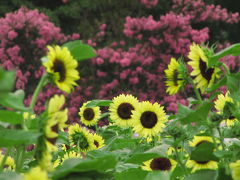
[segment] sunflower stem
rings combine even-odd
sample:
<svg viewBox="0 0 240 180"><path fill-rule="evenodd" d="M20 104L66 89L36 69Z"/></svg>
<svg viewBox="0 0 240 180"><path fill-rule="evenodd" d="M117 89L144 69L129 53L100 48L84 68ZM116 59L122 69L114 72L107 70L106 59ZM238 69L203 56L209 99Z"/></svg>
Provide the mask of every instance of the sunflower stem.
<svg viewBox="0 0 240 180"><path fill-rule="evenodd" d="M25 146L22 146L18 148L17 151L16 166L16 171L20 172L19 171L21 170L24 158L25 148Z"/></svg>
<svg viewBox="0 0 240 180"><path fill-rule="evenodd" d="M194 90L196 96L199 101L202 101L202 98L200 94L193 81L191 77L188 77L188 81L192 86Z"/></svg>
<svg viewBox="0 0 240 180"><path fill-rule="evenodd" d="M32 99L29 107L29 111L32 112L33 112L34 108L35 105L39 94L42 88L46 85L48 76L48 74L43 74L38 84L37 88L36 88L32 97Z"/></svg>
<svg viewBox="0 0 240 180"><path fill-rule="evenodd" d="M177 146L174 146L174 147L176 154L176 158L180 166L183 170L184 173L187 177L188 173L186 169L185 166L182 161L182 159L178 151Z"/></svg>
<svg viewBox="0 0 240 180"><path fill-rule="evenodd" d="M228 66L224 63L222 63L222 65L228 76L229 73L230 75L230 71Z"/></svg>
<svg viewBox="0 0 240 180"><path fill-rule="evenodd" d="M11 151L11 148L8 148L6 151L4 156L1 162L0 167L0 173L2 171L6 162L7 158Z"/></svg>

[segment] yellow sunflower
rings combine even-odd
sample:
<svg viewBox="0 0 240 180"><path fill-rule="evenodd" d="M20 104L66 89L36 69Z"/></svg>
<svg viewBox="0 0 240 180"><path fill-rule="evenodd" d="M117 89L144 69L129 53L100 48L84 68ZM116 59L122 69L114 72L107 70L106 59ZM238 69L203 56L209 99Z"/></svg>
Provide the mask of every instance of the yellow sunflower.
<svg viewBox="0 0 240 180"><path fill-rule="evenodd" d="M48 147L43 151L41 153L41 157L39 161L38 162L40 167L44 170L49 171L53 171L52 155L51 152L52 152Z"/></svg>
<svg viewBox="0 0 240 180"><path fill-rule="evenodd" d="M56 95L50 99L48 109L48 117L46 123L45 131L45 135L47 139L50 143L54 145L57 139L59 131L68 126L64 123L67 121L68 117L68 109L66 108L63 110L61 110L65 102L65 99L63 95Z"/></svg>
<svg viewBox="0 0 240 180"><path fill-rule="evenodd" d="M80 108L79 117L80 115L80 120L83 124L87 126L91 126L96 125L98 121L100 118L101 112L99 107L98 106L94 107L86 107L86 106L89 102L85 103L84 103L82 107Z"/></svg>
<svg viewBox="0 0 240 180"><path fill-rule="evenodd" d="M237 161L233 163L230 163L230 166L233 180L240 180L240 160Z"/></svg>
<svg viewBox="0 0 240 180"><path fill-rule="evenodd" d="M186 163L186 167L191 168L192 168L192 173L198 170L205 169L211 169L216 170L218 167L218 163L215 161L200 161L192 160L188 160Z"/></svg>
<svg viewBox="0 0 240 180"><path fill-rule="evenodd" d="M213 103L215 104L215 108L216 108L219 114L223 114L224 107L226 102L228 102L233 103L233 99L229 96L229 92L228 91L225 95L225 96L222 94L218 95L217 100ZM233 117L235 116L230 116L229 119L227 119L223 120L223 123L226 123L228 127L232 126L238 121L237 118Z"/></svg>
<svg viewBox="0 0 240 180"><path fill-rule="evenodd" d="M109 107L110 115L110 119L117 125L121 127L129 127L132 125L133 119L131 116L133 111L134 110L136 109L139 103L139 102L135 97L131 95L126 95L122 94L118 96L113 98L113 100Z"/></svg>
<svg viewBox="0 0 240 180"><path fill-rule="evenodd" d="M167 80L165 81L167 88L166 92L172 95L176 94L183 85L184 83L183 77L181 73L179 73L178 69L180 65L176 60L175 58L171 58L170 64L168 65L168 69L164 71L166 75Z"/></svg>
<svg viewBox="0 0 240 180"><path fill-rule="evenodd" d="M164 124L167 120L165 112L162 106L161 106L157 103L151 104L150 102L146 101L142 102L141 102L137 109L133 111L132 117L133 121L133 130L141 136L143 137L147 137L156 136L159 132L163 131L162 130L165 126Z"/></svg>
<svg viewBox="0 0 240 180"><path fill-rule="evenodd" d="M79 75L78 71L76 69L78 65L77 61L72 57L69 50L65 47L61 48L60 46L56 46L52 47L53 46L47 46L47 47L49 51L47 56L48 60L47 62L43 63L43 64L46 68L47 72L52 75L53 82L63 91L70 93L73 88L73 86L77 86L76 81L80 78Z"/></svg>
<svg viewBox="0 0 240 180"><path fill-rule="evenodd" d="M5 171L6 170L8 171L15 170L16 165L15 164L14 159L12 157L8 156L3 167ZM1 152L0 150L0 161L2 164L2 161L4 157L4 156Z"/></svg>
<svg viewBox="0 0 240 180"><path fill-rule="evenodd" d="M151 171L155 170L166 171L171 171L175 169L173 168L175 168L177 164L175 160L166 158L164 157L159 157L161 158L156 158L143 162L144 165L142 167L143 170Z"/></svg>
<svg viewBox="0 0 240 180"><path fill-rule="evenodd" d="M192 70L191 75L195 77L194 80L194 82L199 89L200 89L203 94L205 90L205 89L211 87L214 82L217 77L218 79L218 72L221 70L217 67L213 68L214 67L208 68L207 69L208 59L203 50L200 46L194 43L190 46L190 51L188 57L191 61L188 62L188 64L193 68L193 72Z"/></svg>
<svg viewBox="0 0 240 180"><path fill-rule="evenodd" d="M105 147L104 140L105 139L101 138L103 137L97 134L91 134L94 142L95 148L95 149L99 149L103 147L104 145Z"/></svg>
<svg viewBox="0 0 240 180"><path fill-rule="evenodd" d="M24 179L22 180L50 180L48 177L48 173L40 168L41 167L36 167L34 168L33 168L28 172L24 174Z"/></svg>
<svg viewBox="0 0 240 180"><path fill-rule="evenodd" d="M192 147L196 147L203 143L208 142L213 143L214 142L212 138L213 137L205 136L194 136L193 140L189 142L189 145Z"/></svg>
<svg viewBox="0 0 240 180"><path fill-rule="evenodd" d="M86 129L82 128L77 124L73 125L72 124L69 128L69 138L71 146L77 147L80 151L85 152L89 151L95 148L94 142L92 137L91 136L91 135Z"/></svg>

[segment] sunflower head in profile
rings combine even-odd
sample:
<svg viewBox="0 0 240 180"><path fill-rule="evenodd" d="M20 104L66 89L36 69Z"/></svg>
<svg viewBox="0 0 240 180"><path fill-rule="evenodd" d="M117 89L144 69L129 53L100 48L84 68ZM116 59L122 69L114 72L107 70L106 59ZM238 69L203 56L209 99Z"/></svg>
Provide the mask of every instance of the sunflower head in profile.
<svg viewBox="0 0 240 180"><path fill-rule="evenodd" d="M165 83L167 87L167 88L166 92L172 95L176 94L179 90L184 84L183 74L179 71L180 65L176 60L175 58L171 58L170 64L168 65L168 69L165 70L166 79Z"/></svg>
<svg viewBox="0 0 240 180"><path fill-rule="evenodd" d="M237 162L230 163L231 172L233 180L240 180L240 160L235 161Z"/></svg>
<svg viewBox="0 0 240 180"><path fill-rule="evenodd" d="M68 118L68 109L61 110L65 102L65 99L63 95L56 95L50 99L48 109L48 116L46 121L45 134L46 137L49 142L50 143L54 145L56 141L58 136L58 132L62 129L68 126L65 124Z"/></svg>
<svg viewBox="0 0 240 180"><path fill-rule="evenodd" d="M40 180L50 180L48 177L48 173L42 169L38 166L36 167L35 167L31 169L30 170L30 171L24 174L24 176L23 180L37 180L35 179Z"/></svg>
<svg viewBox="0 0 240 180"><path fill-rule="evenodd" d="M164 157L158 157L160 158L155 158L144 162L142 168L143 169L149 171L159 170L162 171L170 171L174 170L174 167L175 169L177 163L176 162L175 160L166 158Z"/></svg>
<svg viewBox="0 0 240 180"><path fill-rule="evenodd" d="M139 103L137 99L131 95L126 95L122 94L118 96L113 98L113 100L109 107L110 115L110 119L116 124L121 127L129 127L131 126L133 121L132 115L133 109L134 111L137 107Z"/></svg>
<svg viewBox="0 0 240 180"><path fill-rule="evenodd" d="M4 170L9 171L15 170L16 165L13 158L10 156L8 156L6 160L4 165L3 166L3 170L6 171ZM0 161L1 163L4 158L4 156L0 150Z"/></svg>
<svg viewBox="0 0 240 180"><path fill-rule="evenodd" d="M225 96L222 94L218 95L217 100L214 102L216 110L217 110L217 113L222 114L224 114L224 108L225 108L227 103L233 103L233 99L229 96L229 92L226 92ZM232 115L229 115L231 116L227 119L223 120L223 123L227 123L226 124L228 127L233 126L237 121L238 123L238 119Z"/></svg>
<svg viewBox="0 0 240 180"><path fill-rule="evenodd" d="M212 67L208 68L208 58L206 54L204 52L203 48L202 48L198 45L194 43L190 46L190 51L188 57L191 61L190 61L187 63L191 66L193 70L192 69L191 75L195 77L194 80L194 82L199 89L200 89L202 93L204 93L206 88L208 88L212 86L215 80L215 79L219 77L218 73L220 70L220 69L216 67Z"/></svg>
<svg viewBox="0 0 240 180"><path fill-rule="evenodd" d="M85 152L89 151L95 148L94 147L94 142L91 136L91 135L86 129L82 128L77 124L73 125L72 124L69 128L69 135L70 145L74 147L77 147L80 151Z"/></svg>
<svg viewBox="0 0 240 180"><path fill-rule="evenodd" d="M91 126L96 125L98 121L100 118L101 112L99 107L98 106L94 107L86 107L86 106L89 102L85 103L84 103L82 107L81 107L79 112L80 120L83 124L87 126Z"/></svg>
<svg viewBox="0 0 240 180"><path fill-rule="evenodd" d="M95 149L99 149L103 147L104 146L105 146L104 142L105 144L103 137L97 134L91 134L92 136L95 148Z"/></svg>
<svg viewBox="0 0 240 180"><path fill-rule="evenodd" d="M164 124L167 120L165 112L162 106L161 106L157 103L151 104L150 102L146 101L142 102L141 102L137 109L133 111L132 118L134 119L133 124L133 130L137 133L142 137L149 137L156 136L159 132L163 131L162 130L165 126Z"/></svg>
<svg viewBox="0 0 240 180"><path fill-rule="evenodd" d="M49 51L47 55L48 61L42 64L45 66L47 72L52 75L52 81L57 85L59 89L68 93L70 93L73 88L73 86L77 86L76 82L80 77L78 72L76 69L78 65L77 61L72 57L69 50L65 47L61 48L60 46L56 46L52 47L53 46L47 46L47 47Z"/></svg>

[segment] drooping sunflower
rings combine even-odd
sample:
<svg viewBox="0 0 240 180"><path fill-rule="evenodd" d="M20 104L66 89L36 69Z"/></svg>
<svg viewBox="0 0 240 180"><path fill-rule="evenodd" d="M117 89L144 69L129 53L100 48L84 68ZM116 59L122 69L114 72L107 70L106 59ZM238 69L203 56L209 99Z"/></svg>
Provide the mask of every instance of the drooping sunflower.
<svg viewBox="0 0 240 180"><path fill-rule="evenodd" d="M176 94L183 85L184 83L183 76L179 71L178 69L180 65L176 60L175 58L171 58L170 64L168 65L168 69L164 70L167 80L165 81L167 88L166 92L172 95Z"/></svg>
<svg viewBox="0 0 240 180"><path fill-rule="evenodd" d="M76 125L71 125L69 128L69 135L70 145L75 147L79 148L80 151L85 152L89 151L95 148L94 142L92 138L90 133L85 129L80 127L78 124L74 124Z"/></svg>
<svg viewBox="0 0 240 180"><path fill-rule="evenodd" d="M150 102L146 101L142 102L141 102L137 109L133 111L132 117L133 121L133 130L141 136L144 137L149 137L156 136L159 132L163 131L162 130L165 126L164 124L167 120L165 112L162 106L161 106L157 103L151 104Z"/></svg>
<svg viewBox="0 0 240 180"><path fill-rule="evenodd" d="M14 159L10 156L8 156L3 167L4 171L7 170L8 171L15 170L16 165L15 164ZM0 150L0 161L2 164L2 160L4 159L4 156L1 152Z"/></svg>
<svg viewBox="0 0 240 180"><path fill-rule="evenodd" d="M240 160L237 161L233 163L230 163L231 172L233 180L240 180Z"/></svg>
<svg viewBox="0 0 240 180"><path fill-rule="evenodd" d="M104 146L105 146L103 137L95 133L96 134L91 134L94 142L95 149L99 149L103 147Z"/></svg>
<svg viewBox="0 0 240 180"><path fill-rule="evenodd" d="M194 136L193 140L189 142L189 145L192 147L196 147L203 143L208 142L213 143L213 141L212 137L206 136Z"/></svg>
<svg viewBox="0 0 240 180"><path fill-rule="evenodd" d="M233 103L233 99L229 96L229 92L226 92L225 96L222 94L218 95L217 100L213 103L215 104L215 108L216 108L218 112L216 113L223 114L224 109L226 102L228 102ZM231 116L227 119L223 120L223 123L226 123L228 127L232 126L239 120L233 116Z"/></svg>
<svg viewBox="0 0 240 180"><path fill-rule="evenodd" d="M161 158L156 158L143 162L144 166L143 164L142 169L149 171L157 170L164 171L170 171L174 170L175 166L176 168L176 164L177 164L175 160L166 158L164 157L159 157Z"/></svg>
<svg viewBox="0 0 240 180"><path fill-rule="evenodd" d="M67 48L68 47L53 46L55 47L49 46L47 46L47 47L49 51L47 55L48 61L42 64L46 67L47 72L52 75L52 79L54 83L58 86L58 88L65 92L70 93L73 88L73 86L77 86L76 82L80 77L78 72L76 69L78 65L77 61L74 59Z"/></svg>
<svg viewBox="0 0 240 180"><path fill-rule="evenodd" d="M194 43L190 46L190 51L188 57L191 61L188 62L188 64L193 68L193 72L192 70L191 75L195 77L194 80L194 82L199 89L200 89L202 93L204 93L205 89L212 86L212 85L217 77L218 79L218 73L220 70L219 68L215 67L208 68L207 66L208 64L208 58L205 54L202 48L198 45Z"/></svg>
<svg viewBox="0 0 240 180"><path fill-rule="evenodd" d="M80 108L79 117L80 115L80 120L83 124L87 126L91 126L96 125L98 121L100 118L101 112L99 107L98 106L94 107L86 107L86 106L89 102L85 103L84 103L82 107Z"/></svg>
<svg viewBox="0 0 240 180"><path fill-rule="evenodd" d="M113 100L109 107L110 115L110 117L115 124L121 127L129 127L131 126L133 122L133 118L131 117L133 110L135 110L137 107L139 103L139 101L135 97L131 95L126 95L122 94L118 96L113 98Z"/></svg>
<svg viewBox="0 0 240 180"><path fill-rule="evenodd" d="M65 124L68 118L68 109L66 108L63 110L61 110L65 102L65 99L63 95L56 95L50 99L48 109L48 116L46 121L45 134L46 137L49 142L50 143L54 145L56 141L58 136L58 132L62 129L68 126Z"/></svg>
<svg viewBox="0 0 240 180"><path fill-rule="evenodd" d="M215 161L200 161L192 160L188 160L186 163L186 167L191 168L192 168L192 173L198 170L205 169L211 169L216 170L218 167L218 163Z"/></svg>
<svg viewBox="0 0 240 180"><path fill-rule="evenodd" d="M40 168L41 167L35 167L33 168L28 172L24 174L24 179L22 180L50 180L48 177L48 173Z"/></svg>

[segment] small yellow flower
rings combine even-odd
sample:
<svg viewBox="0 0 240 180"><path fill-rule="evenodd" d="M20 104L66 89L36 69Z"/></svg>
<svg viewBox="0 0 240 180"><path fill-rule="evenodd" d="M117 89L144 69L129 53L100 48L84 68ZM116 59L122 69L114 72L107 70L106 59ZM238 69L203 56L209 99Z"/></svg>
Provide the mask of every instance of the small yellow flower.
<svg viewBox="0 0 240 180"><path fill-rule="evenodd" d="M84 125L89 126L97 125L97 123L100 118L101 112L99 107L98 106L96 107L86 107L86 106L89 102L85 103L84 103L82 107L80 108L79 117L80 115L80 120Z"/></svg>
<svg viewBox="0 0 240 180"><path fill-rule="evenodd" d="M36 168L33 168L28 172L24 174L24 180L50 180L48 177L48 176L47 172L43 170L39 167L34 167Z"/></svg>
<svg viewBox="0 0 240 180"><path fill-rule="evenodd" d="M47 72L52 75L52 79L55 84L63 91L70 93L73 88L73 86L77 86L76 81L80 78L79 75L78 71L76 69L78 65L77 61L71 55L69 50L65 47L61 48L60 46L56 46L52 47L53 46L47 46L47 47L49 51L47 55L48 61L42 64L45 66Z"/></svg>
<svg viewBox="0 0 240 180"><path fill-rule="evenodd" d="M133 122L132 113L137 107L139 102L138 101L135 97L131 95L126 95L122 94L118 96L113 98L113 100L109 107L110 115L110 119L117 125L121 127L131 127Z"/></svg>
<svg viewBox="0 0 240 180"><path fill-rule="evenodd" d="M165 112L162 106L161 106L157 103L151 104L150 102L146 101L140 103L137 109L133 111L132 118L134 120L133 123L133 130L141 136L144 137L150 137L158 135L158 133L162 131L162 130L165 126L164 124L167 120Z"/></svg>
<svg viewBox="0 0 240 180"><path fill-rule="evenodd" d="M166 158L165 157L161 157L159 158L155 158L144 162L142 168L143 169L149 171L157 170L164 171L170 171L174 170L174 167L175 169L177 163L176 162L175 160Z"/></svg>
<svg viewBox="0 0 240 180"><path fill-rule="evenodd" d="M230 166L233 180L240 180L240 160L237 161L233 163L230 163Z"/></svg>

